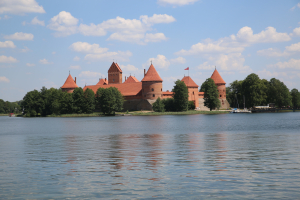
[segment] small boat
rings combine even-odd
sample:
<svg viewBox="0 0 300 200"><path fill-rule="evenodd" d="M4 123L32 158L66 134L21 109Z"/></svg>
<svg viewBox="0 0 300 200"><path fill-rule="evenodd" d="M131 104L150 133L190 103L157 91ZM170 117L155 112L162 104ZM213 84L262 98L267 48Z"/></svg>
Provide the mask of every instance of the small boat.
<svg viewBox="0 0 300 200"><path fill-rule="evenodd" d="M15 114L13 113L9 113L9 117L15 117Z"/></svg>
<svg viewBox="0 0 300 200"><path fill-rule="evenodd" d="M250 113L252 112L247 109L239 110L241 109L233 108L230 113Z"/></svg>

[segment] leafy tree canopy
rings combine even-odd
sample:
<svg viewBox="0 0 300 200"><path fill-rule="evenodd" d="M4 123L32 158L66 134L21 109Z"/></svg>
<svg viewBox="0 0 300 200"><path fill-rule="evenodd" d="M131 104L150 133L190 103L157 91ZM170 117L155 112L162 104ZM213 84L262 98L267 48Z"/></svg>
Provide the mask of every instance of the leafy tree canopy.
<svg viewBox="0 0 300 200"><path fill-rule="evenodd" d="M174 97L174 107L176 111L184 111L188 109L188 89L184 82L179 80L177 80L173 89L172 88L172 92L174 92L173 99Z"/></svg>
<svg viewBox="0 0 300 200"><path fill-rule="evenodd" d="M215 109L219 109L221 104L220 105L220 100L218 99L219 95L219 93L213 79L209 78L201 85L200 91L203 92L204 92L204 105L210 109L210 110Z"/></svg>

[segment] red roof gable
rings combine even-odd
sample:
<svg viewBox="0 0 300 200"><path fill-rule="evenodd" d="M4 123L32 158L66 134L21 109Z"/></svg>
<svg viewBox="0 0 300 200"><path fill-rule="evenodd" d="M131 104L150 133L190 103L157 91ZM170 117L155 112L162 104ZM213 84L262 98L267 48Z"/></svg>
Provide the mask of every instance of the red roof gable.
<svg viewBox="0 0 300 200"><path fill-rule="evenodd" d="M98 83L95 85L107 85L108 84L108 80L104 79L100 79Z"/></svg>
<svg viewBox="0 0 300 200"><path fill-rule="evenodd" d="M135 78L137 77L129 76L124 83L131 83L140 82Z"/></svg>
<svg viewBox="0 0 300 200"><path fill-rule="evenodd" d="M134 82L136 83L118 84L100 85L96 85L86 86L82 89L85 90L86 90L86 88L92 89L96 95L96 93L99 87L103 88L116 87L121 93L124 96L134 96L138 94L142 89L142 83L140 82Z"/></svg>
<svg viewBox="0 0 300 200"><path fill-rule="evenodd" d="M184 76L182 80L180 81L183 81L186 85L188 87L198 87L196 88L200 87L188 76Z"/></svg>
<svg viewBox="0 0 300 200"><path fill-rule="evenodd" d="M118 64L113 62L108 71L109 72L122 72L122 71Z"/></svg>
<svg viewBox="0 0 300 200"><path fill-rule="evenodd" d="M217 70L216 68L211 77L214 81L215 83L216 84L226 84L226 83L220 75L218 71Z"/></svg>
<svg viewBox="0 0 300 200"><path fill-rule="evenodd" d="M145 76L142 80L143 81L161 81L161 82L163 81L152 64L151 64Z"/></svg>
<svg viewBox="0 0 300 200"><path fill-rule="evenodd" d="M69 75L64 84L61 88L78 88L77 84L75 82L70 74Z"/></svg>

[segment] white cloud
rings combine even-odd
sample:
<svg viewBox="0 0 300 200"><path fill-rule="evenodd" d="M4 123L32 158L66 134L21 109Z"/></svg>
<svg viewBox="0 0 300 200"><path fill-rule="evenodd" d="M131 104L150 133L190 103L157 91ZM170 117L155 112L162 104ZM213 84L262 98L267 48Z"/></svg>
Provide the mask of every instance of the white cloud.
<svg viewBox="0 0 300 200"><path fill-rule="evenodd" d="M30 49L28 47L24 46L24 49L20 49L22 50L20 51L24 53L30 51Z"/></svg>
<svg viewBox="0 0 300 200"><path fill-rule="evenodd" d="M14 58L11 56L8 57L4 55L1 55L0 58L0 63L14 63L19 61L15 58Z"/></svg>
<svg viewBox="0 0 300 200"><path fill-rule="evenodd" d="M79 77L101 77L104 75L98 72L84 71L82 71L79 75Z"/></svg>
<svg viewBox="0 0 300 200"><path fill-rule="evenodd" d="M294 29L292 34L290 35L295 36L300 36L300 27Z"/></svg>
<svg viewBox="0 0 300 200"><path fill-rule="evenodd" d="M177 63L182 64L186 63L186 59L182 57L178 57L174 59L170 59L170 62L173 63Z"/></svg>
<svg viewBox="0 0 300 200"><path fill-rule="evenodd" d="M87 54L84 59L87 60L92 61L101 60L105 60L110 61L114 59L121 61L127 61L130 59L128 58L132 56L132 53L129 51L121 52L123 51L119 51L115 52L107 52L100 54Z"/></svg>
<svg viewBox="0 0 300 200"><path fill-rule="evenodd" d="M167 40L167 39L163 33L158 33L154 34L150 33L147 33L145 36L145 41L146 43L151 42L159 42L163 40Z"/></svg>
<svg viewBox="0 0 300 200"><path fill-rule="evenodd" d="M147 62L143 65L144 67L149 65L148 63L150 63L151 61L156 68L167 69L169 67L170 63L170 61L163 55L157 55L157 57L155 58L149 58Z"/></svg>
<svg viewBox="0 0 300 200"><path fill-rule="evenodd" d="M174 5L174 6L176 5L181 6L185 5L192 4L197 1L199 0L158 0L158 2L157 0L158 4L164 5L171 4L169 5Z"/></svg>
<svg viewBox="0 0 300 200"><path fill-rule="evenodd" d="M211 65L207 62L209 61L203 63L196 67L199 69L202 70L211 70L215 69L215 66L213 65Z"/></svg>
<svg viewBox="0 0 300 200"><path fill-rule="evenodd" d="M39 62L42 64L53 64L53 62L50 62L46 59L41 59Z"/></svg>
<svg viewBox="0 0 300 200"><path fill-rule="evenodd" d="M70 13L65 11L61 11L60 13L52 18L51 19L49 25L47 25L48 28L56 31L55 36L65 36L69 35L74 34L77 32L77 27L78 19L77 19L70 14Z"/></svg>
<svg viewBox="0 0 300 200"><path fill-rule="evenodd" d="M134 72L140 70L133 65L127 64L129 65L120 65L120 67L122 70L123 71L129 71Z"/></svg>
<svg viewBox="0 0 300 200"><path fill-rule="evenodd" d="M45 11L42 6L38 5L38 3L34 0L1 0L0 5L0 14L7 13L16 14L35 13L45 13Z"/></svg>
<svg viewBox="0 0 300 200"><path fill-rule="evenodd" d="M273 67L281 69L295 69L299 70L300 68L300 59L298 60L291 58L293 59L288 60L290 61L283 62L279 62L273 65L269 65L268 67Z"/></svg>
<svg viewBox="0 0 300 200"><path fill-rule="evenodd" d="M30 63L26 63L26 66L31 67L35 66L35 64Z"/></svg>
<svg viewBox="0 0 300 200"><path fill-rule="evenodd" d="M296 52L300 52L300 41L299 43L291 44L290 46L286 46L284 51L282 53L279 49L275 49L271 48L257 51L258 55L264 56L275 57L285 56L289 56L295 53Z"/></svg>
<svg viewBox="0 0 300 200"><path fill-rule="evenodd" d="M103 22L99 24L94 24L92 23L88 25L81 23L78 27L78 20L69 13L65 11L61 11L58 15L54 16L47 27L55 31L54 36L67 36L72 34L79 33L86 36L103 36L110 32L112 33L107 40L117 40L126 42L130 42L140 44L145 44L149 42L156 42L167 39L163 33L148 33L151 31L154 24L163 23L170 23L176 21L174 17L166 14L154 14L153 16L149 17L145 15L140 16L140 19L126 19L118 16L114 19L110 19Z"/></svg>
<svg viewBox="0 0 300 200"><path fill-rule="evenodd" d="M266 77L270 78L273 77L271 78L276 77L287 76L287 73L285 72L274 72L268 71L265 69L262 70L257 72L258 76L259 74L259 77L263 78Z"/></svg>
<svg viewBox="0 0 300 200"><path fill-rule="evenodd" d="M151 17L146 16L148 15L144 15L140 16L141 21L146 24L151 24L166 23L170 23L176 21L176 19L172 16L165 14L155 14Z"/></svg>
<svg viewBox="0 0 300 200"><path fill-rule="evenodd" d="M72 59L75 61L79 61L81 59L77 56L76 56Z"/></svg>
<svg viewBox="0 0 300 200"><path fill-rule="evenodd" d="M286 51L294 52L299 51L300 51L300 42L298 43L296 43L286 47Z"/></svg>
<svg viewBox="0 0 300 200"><path fill-rule="evenodd" d="M31 24L36 25L38 25L45 26L45 25L44 21L38 20L37 17L34 17L31 22Z"/></svg>
<svg viewBox="0 0 300 200"><path fill-rule="evenodd" d="M0 77L0 82L5 82L9 83L11 81L9 79L4 76Z"/></svg>
<svg viewBox="0 0 300 200"><path fill-rule="evenodd" d="M2 42L0 40L0 48L15 48L16 47L12 41L8 41Z"/></svg>
<svg viewBox="0 0 300 200"><path fill-rule="evenodd" d="M78 65L74 65L76 66L70 66L69 69L76 69L77 70L82 68Z"/></svg>
<svg viewBox="0 0 300 200"><path fill-rule="evenodd" d="M227 54L230 53L239 53L243 51L246 47L256 43L271 43L287 41L291 40L290 36L286 33L278 33L275 28L271 27L267 27L265 31L261 31L261 32L257 34L253 34L252 28L246 26L242 28L238 31L237 35L232 35L229 37L221 38L217 41L213 41L210 39L206 39L204 42L193 45L191 47L188 51L183 49L176 53L178 55L191 55L202 54L223 53Z"/></svg>
<svg viewBox="0 0 300 200"><path fill-rule="evenodd" d="M75 42L77 43L73 43L70 47L73 51L84 53L89 53L100 54L108 51L108 48L103 48L99 47L99 44L90 44L86 42Z"/></svg>
<svg viewBox="0 0 300 200"><path fill-rule="evenodd" d="M5 39L18 40L33 40L34 36L34 35L30 33L17 32L11 35L5 35L4 37Z"/></svg>
<svg viewBox="0 0 300 200"><path fill-rule="evenodd" d="M116 52L110 52L109 53L108 48L102 48L98 45L100 44L91 44L84 42L75 42L77 43L73 43L70 47L70 49L77 52L86 53L85 60L93 61L100 60L111 60L116 59L120 61L128 61L129 57L133 54L129 51L124 52L120 51ZM76 56L74 59L76 58L77 60Z"/></svg>

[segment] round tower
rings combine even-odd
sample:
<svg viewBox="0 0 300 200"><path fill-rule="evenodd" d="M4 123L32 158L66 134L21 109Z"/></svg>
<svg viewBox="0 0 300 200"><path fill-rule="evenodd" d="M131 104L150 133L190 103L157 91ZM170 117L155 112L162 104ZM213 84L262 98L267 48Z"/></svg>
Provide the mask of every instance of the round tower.
<svg viewBox="0 0 300 200"><path fill-rule="evenodd" d="M76 76L74 81L72 77L69 73L69 75L66 80L63 86L61 87L63 92L73 93L74 89L79 87L77 85L76 82Z"/></svg>
<svg viewBox="0 0 300 200"><path fill-rule="evenodd" d="M146 74L145 69L144 71L144 77L141 82L142 82L142 98L145 99L155 100L159 97L162 98L162 83L163 81L152 64L151 64Z"/></svg>
<svg viewBox="0 0 300 200"><path fill-rule="evenodd" d="M217 87L219 94L219 99L222 100L226 100L226 83L220 75L218 71L217 70L216 68L211 77L214 80L215 84Z"/></svg>

